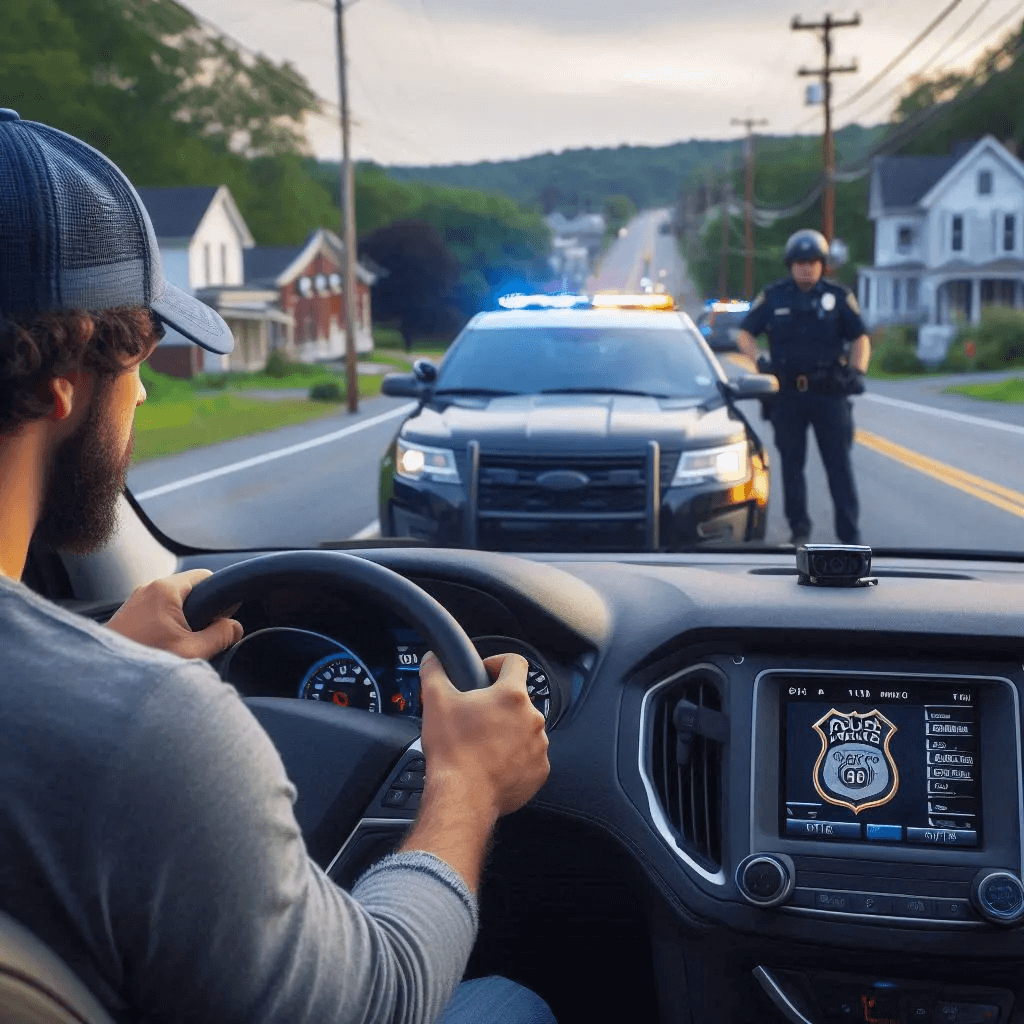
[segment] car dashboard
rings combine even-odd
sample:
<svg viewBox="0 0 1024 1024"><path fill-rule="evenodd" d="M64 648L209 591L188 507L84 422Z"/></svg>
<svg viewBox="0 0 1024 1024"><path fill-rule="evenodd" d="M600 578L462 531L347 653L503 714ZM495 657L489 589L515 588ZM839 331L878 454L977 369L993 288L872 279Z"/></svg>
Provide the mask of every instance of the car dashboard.
<svg viewBox="0 0 1024 1024"><path fill-rule="evenodd" d="M695 1020L998 1024L1018 1020L1024 963L1024 860L1020 709L1024 566L1004 562L876 557L874 588L824 588L800 585L792 556L737 554L529 559L479 552L380 548L361 553L417 582L445 605L473 638L524 653L542 667L551 692L549 780L528 807L499 830L499 876L490 883L506 916L544 922L538 941L570 912L586 922L597 902L622 889L622 913L641 926L650 950L635 969L652 972L652 1014L665 1021L684 1004ZM404 716L418 713L410 676L424 648L422 639L383 608L306 593L280 591L239 610L253 654L219 666L244 693L297 696L339 644L373 675L381 691L376 710ZM509 959L509 944L485 920L477 955ZM603 945L628 933L626 920L605 935L609 914L587 928ZM239 556L197 555L182 562L215 569ZM552 901L545 910L521 903L526 883ZM261 636L279 646L278 662L256 645ZM713 1002L700 1010L697 989Z"/></svg>

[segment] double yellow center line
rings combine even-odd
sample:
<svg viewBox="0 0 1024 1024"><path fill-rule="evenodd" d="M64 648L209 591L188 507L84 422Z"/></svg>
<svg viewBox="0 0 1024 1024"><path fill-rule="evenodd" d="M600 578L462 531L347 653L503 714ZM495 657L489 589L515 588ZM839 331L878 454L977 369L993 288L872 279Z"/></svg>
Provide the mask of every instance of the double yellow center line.
<svg viewBox="0 0 1024 1024"><path fill-rule="evenodd" d="M898 462L1019 517L1024 519L1024 494L974 475L942 462L925 456L866 431L857 429L854 436L857 442Z"/></svg>

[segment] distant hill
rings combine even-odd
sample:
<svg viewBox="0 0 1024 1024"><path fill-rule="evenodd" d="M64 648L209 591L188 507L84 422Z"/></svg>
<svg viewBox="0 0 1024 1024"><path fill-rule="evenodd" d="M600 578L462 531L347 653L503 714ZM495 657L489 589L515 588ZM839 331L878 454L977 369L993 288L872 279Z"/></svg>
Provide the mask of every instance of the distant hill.
<svg viewBox="0 0 1024 1024"><path fill-rule="evenodd" d="M543 154L516 160L422 167L386 166L387 175L397 181L418 182L502 194L520 203L537 205L546 213L557 209L570 216L583 210L599 211L608 196L627 195L640 209L671 205L677 201L681 183L708 166L723 166L727 154L731 154L735 167L742 158L742 140L692 140L664 146L622 146L615 148L583 148ZM837 133L836 145L844 160L855 160L880 139L886 128L852 125ZM790 136L758 135L758 145L770 149L785 148L787 143L812 144L816 136Z"/></svg>

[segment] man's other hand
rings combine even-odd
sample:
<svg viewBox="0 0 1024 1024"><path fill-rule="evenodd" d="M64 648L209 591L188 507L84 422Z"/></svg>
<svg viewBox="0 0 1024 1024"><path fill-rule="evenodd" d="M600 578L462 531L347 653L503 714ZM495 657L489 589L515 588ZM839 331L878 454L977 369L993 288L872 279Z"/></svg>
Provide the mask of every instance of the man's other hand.
<svg viewBox="0 0 1024 1024"><path fill-rule="evenodd" d="M109 628L137 642L187 658L209 659L241 639L244 630L240 622L227 617L218 618L202 631L192 632L183 615L183 603L196 585L213 574L208 569L194 569L140 586L106 624Z"/></svg>
<svg viewBox="0 0 1024 1024"><path fill-rule="evenodd" d="M526 686L528 663L518 653L485 658L484 665L494 682L488 689L461 692L453 686L437 658L428 652L421 665L423 720L422 746L428 767L424 801L428 801L428 792L433 786L466 785L498 818L519 809L540 789L549 774L548 745L543 716L531 703Z"/></svg>

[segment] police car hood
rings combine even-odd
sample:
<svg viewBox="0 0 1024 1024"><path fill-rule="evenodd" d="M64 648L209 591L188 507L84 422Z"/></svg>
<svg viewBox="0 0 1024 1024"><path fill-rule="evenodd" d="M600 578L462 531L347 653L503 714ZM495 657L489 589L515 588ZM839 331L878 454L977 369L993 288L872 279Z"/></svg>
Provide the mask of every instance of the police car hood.
<svg viewBox="0 0 1024 1024"><path fill-rule="evenodd" d="M706 409L701 398L659 399L645 396L589 394L571 395L525 394L484 399L460 397L446 406L427 406L404 423L400 436L423 443L458 448L475 439L488 450L519 450L536 446L580 451L583 446L597 445L620 450L644 446L652 439L664 446L679 449L711 446L742 438L744 426L720 405Z"/></svg>

